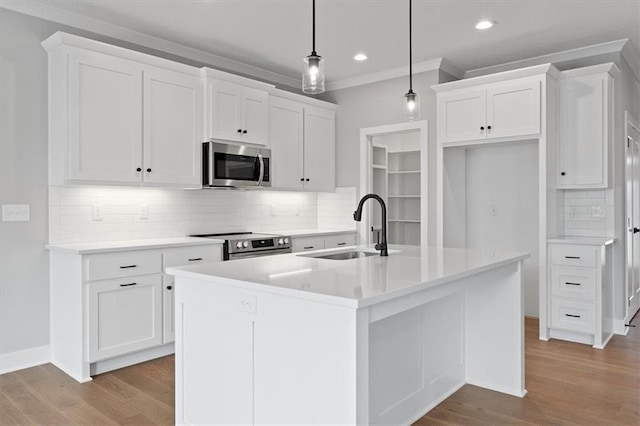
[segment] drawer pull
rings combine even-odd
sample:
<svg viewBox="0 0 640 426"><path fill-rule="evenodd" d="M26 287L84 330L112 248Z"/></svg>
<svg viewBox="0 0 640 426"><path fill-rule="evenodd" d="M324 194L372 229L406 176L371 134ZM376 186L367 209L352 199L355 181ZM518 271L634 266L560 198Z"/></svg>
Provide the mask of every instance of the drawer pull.
<svg viewBox="0 0 640 426"><path fill-rule="evenodd" d="M134 268L138 266L139 265L127 265L125 266L120 266L120 269L125 269Z"/></svg>
<svg viewBox="0 0 640 426"><path fill-rule="evenodd" d="M570 282L565 282L566 285L580 286L582 284L578 283Z"/></svg>
<svg viewBox="0 0 640 426"><path fill-rule="evenodd" d="M341 242L336 245L340 246L346 245L346 242Z"/></svg>
<svg viewBox="0 0 640 426"><path fill-rule="evenodd" d="M305 251L307 249L312 249L315 247L313 246L306 246L304 247Z"/></svg>
<svg viewBox="0 0 640 426"><path fill-rule="evenodd" d="M122 287L134 286L138 284L135 282L131 283L125 284L120 284L121 288Z"/></svg>
<svg viewBox="0 0 640 426"><path fill-rule="evenodd" d="M565 256L566 259L580 259L580 257L578 256Z"/></svg>
<svg viewBox="0 0 640 426"><path fill-rule="evenodd" d="M190 258L187 260L191 262L194 261L200 261L204 259L200 257L198 258Z"/></svg>
<svg viewBox="0 0 640 426"><path fill-rule="evenodd" d="M581 316L579 315L569 314L565 314L566 317L577 318L581 318Z"/></svg>

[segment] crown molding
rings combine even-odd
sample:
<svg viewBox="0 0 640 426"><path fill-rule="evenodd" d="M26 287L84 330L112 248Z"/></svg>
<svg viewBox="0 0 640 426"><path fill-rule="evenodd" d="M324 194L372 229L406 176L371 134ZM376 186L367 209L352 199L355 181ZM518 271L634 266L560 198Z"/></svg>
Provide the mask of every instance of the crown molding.
<svg viewBox="0 0 640 426"><path fill-rule="evenodd" d="M555 64L570 61L596 56L610 54L621 54L629 64L635 75L640 81L640 61L638 53L632 46L628 39L618 40L582 47L521 60L467 71L463 74L465 79L490 74L547 63Z"/></svg>
<svg viewBox="0 0 640 426"><path fill-rule="evenodd" d="M350 78L332 82L326 83L326 91L332 91L369 84L386 80L407 76L410 68L406 66L394 68ZM436 58L436 59L420 62L413 64L413 72L416 74L436 70L441 70L457 78L462 78L463 73L447 60L443 58Z"/></svg>
<svg viewBox="0 0 640 426"><path fill-rule="evenodd" d="M300 87L300 80L258 67L246 64L220 56L182 45L99 20L91 18L67 11L36 1L12 0L3 0L0 4L0 8L9 10L89 32L135 44L139 46L174 55L205 64L228 71L237 73L289 87Z"/></svg>

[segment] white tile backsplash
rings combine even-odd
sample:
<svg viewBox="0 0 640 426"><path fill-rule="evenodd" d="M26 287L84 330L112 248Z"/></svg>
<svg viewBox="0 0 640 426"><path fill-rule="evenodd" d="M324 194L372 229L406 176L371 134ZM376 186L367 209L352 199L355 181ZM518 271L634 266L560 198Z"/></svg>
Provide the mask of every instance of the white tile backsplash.
<svg viewBox="0 0 640 426"><path fill-rule="evenodd" d="M613 190L564 190L564 234L570 236L602 236L602 237L614 235L613 228L614 224L613 207Z"/></svg>
<svg viewBox="0 0 640 426"><path fill-rule="evenodd" d="M104 241L181 236L197 233L209 233L235 231L267 231L281 229L309 229L318 227L318 194L298 192L222 190L207 190L193 191L174 189L95 186L50 186L49 191L49 242L54 243ZM103 205L103 221L93 221L93 205ZM148 204L148 219L139 219L139 213L141 204ZM344 193L338 190L334 198L339 206L346 204ZM326 222L339 222L335 215L328 215ZM330 200L323 205L331 205Z"/></svg>
<svg viewBox="0 0 640 426"><path fill-rule="evenodd" d="M353 218L353 213L357 206L357 187L338 187L335 193L318 193L317 208L318 228L323 229L345 229L352 230L356 228L356 223Z"/></svg>

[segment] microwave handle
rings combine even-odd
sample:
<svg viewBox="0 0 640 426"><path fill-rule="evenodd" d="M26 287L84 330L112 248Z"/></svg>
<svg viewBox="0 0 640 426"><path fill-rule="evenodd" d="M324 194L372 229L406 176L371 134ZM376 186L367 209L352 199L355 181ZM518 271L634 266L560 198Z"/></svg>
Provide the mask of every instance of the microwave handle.
<svg viewBox="0 0 640 426"><path fill-rule="evenodd" d="M257 158L259 162L260 166L259 178L257 184L257 186L261 186L263 182L264 176L264 162L263 158L261 154L258 154Z"/></svg>

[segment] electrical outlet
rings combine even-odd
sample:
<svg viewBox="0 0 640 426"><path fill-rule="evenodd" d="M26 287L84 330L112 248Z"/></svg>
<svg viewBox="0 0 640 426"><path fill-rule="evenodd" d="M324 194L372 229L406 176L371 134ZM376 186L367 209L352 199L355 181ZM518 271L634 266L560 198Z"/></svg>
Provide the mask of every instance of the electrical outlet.
<svg viewBox="0 0 640 426"><path fill-rule="evenodd" d="M294 208L294 215L296 216L300 216L300 206L296 205Z"/></svg>
<svg viewBox="0 0 640 426"><path fill-rule="evenodd" d="M93 205L92 208L92 220L95 221L102 221L103 219L103 206L101 205Z"/></svg>
<svg viewBox="0 0 640 426"><path fill-rule="evenodd" d="M604 206L600 205L592 205L591 208L591 214L592 218L603 218L604 216Z"/></svg>
<svg viewBox="0 0 640 426"><path fill-rule="evenodd" d="M579 215L579 208L577 207L571 207L569 210L569 217L572 219L576 219Z"/></svg>
<svg viewBox="0 0 640 426"><path fill-rule="evenodd" d="M144 220L148 219L149 217L149 208L148 204L141 204L139 207L139 219Z"/></svg>
<svg viewBox="0 0 640 426"><path fill-rule="evenodd" d="M270 205L270 216L274 217L275 215L276 217L276 206L274 205Z"/></svg>
<svg viewBox="0 0 640 426"><path fill-rule="evenodd" d="M240 296L238 303L237 309L240 311L252 314L256 314L257 297L255 296L245 294Z"/></svg>
<svg viewBox="0 0 640 426"><path fill-rule="evenodd" d="M490 204L489 207L489 215L492 216L497 216L497 208L495 204Z"/></svg>
<svg viewBox="0 0 640 426"><path fill-rule="evenodd" d="M7 204L2 206L2 221L7 222L30 221L30 205L26 204Z"/></svg>

